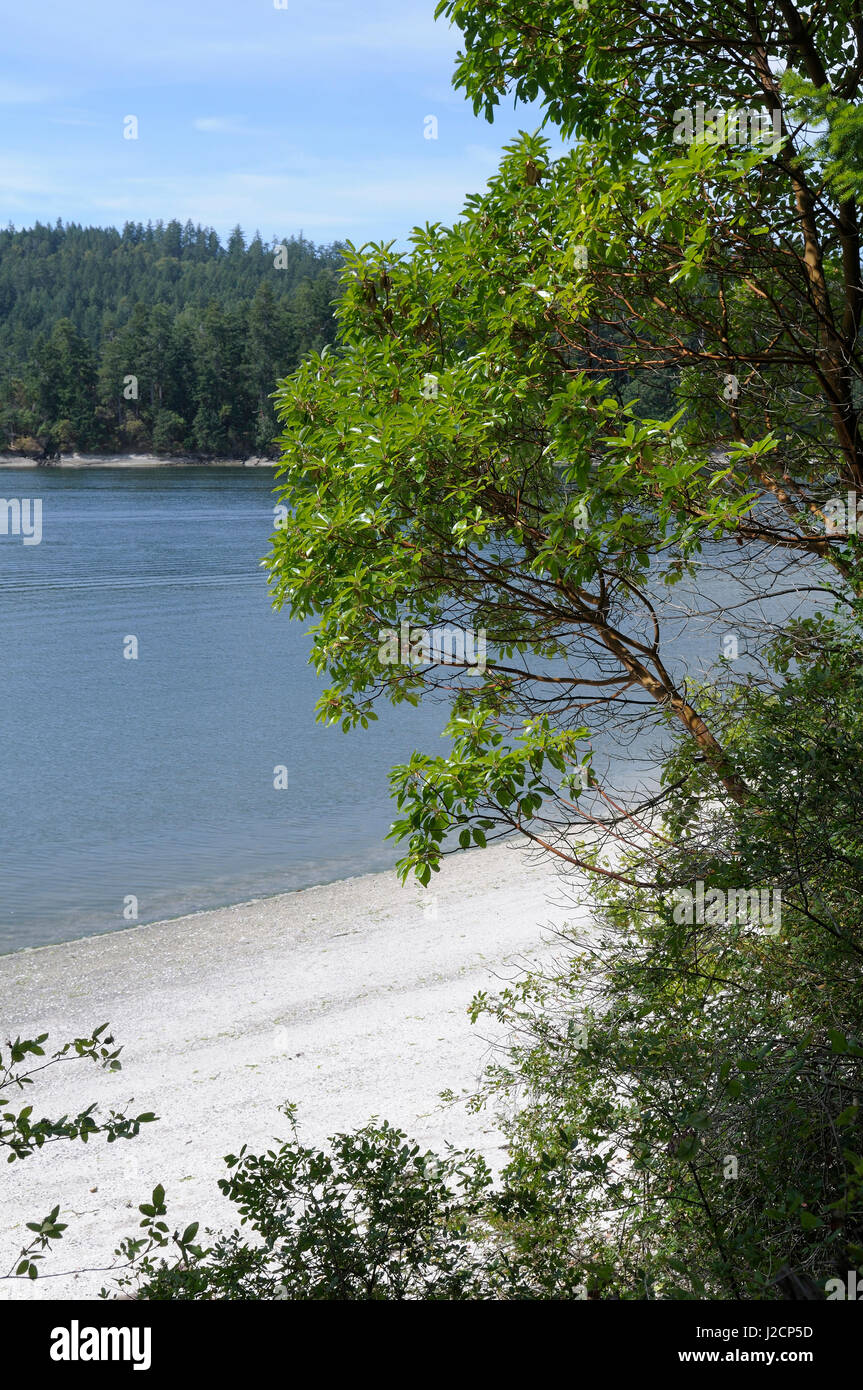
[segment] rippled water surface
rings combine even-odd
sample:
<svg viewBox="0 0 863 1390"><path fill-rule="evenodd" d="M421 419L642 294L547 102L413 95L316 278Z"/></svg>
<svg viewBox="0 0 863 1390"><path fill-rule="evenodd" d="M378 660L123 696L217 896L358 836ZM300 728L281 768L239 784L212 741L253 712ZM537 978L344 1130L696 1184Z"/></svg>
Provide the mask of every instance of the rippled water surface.
<svg viewBox="0 0 863 1390"><path fill-rule="evenodd" d="M270 609L265 574L259 566L273 528L273 472L264 468L111 469L88 470L1 470L0 491L5 499L42 497L42 542L29 546L13 534L0 536L0 689L3 717L0 807L0 952L124 927L128 897L137 897L139 923L386 867L398 852L383 840L394 811L387 795L387 771L417 744L437 752L442 709L390 711L368 730L349 735L314 723L314 704L324 685L307 664L305 627ZM276 765L288 768L288 790L273 788ZM138 638L138 660L124 659L124 638Z"/></svg>

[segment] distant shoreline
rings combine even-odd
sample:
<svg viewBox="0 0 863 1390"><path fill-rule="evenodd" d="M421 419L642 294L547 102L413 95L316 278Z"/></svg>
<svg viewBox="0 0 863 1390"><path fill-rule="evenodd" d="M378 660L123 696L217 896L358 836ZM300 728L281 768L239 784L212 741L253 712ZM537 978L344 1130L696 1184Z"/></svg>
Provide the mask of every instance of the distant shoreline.
<svg viewBox="0 0 863 1390"><path fill-rule="evenodd" d="M254 456L245 459L170 457L147 455L82 455L76 454L62 455L56 459L47 460L29 456L19 456L3 452L0 456L0 468L22 469L94 468L213 467L278 467L278 461Z"/></svg>

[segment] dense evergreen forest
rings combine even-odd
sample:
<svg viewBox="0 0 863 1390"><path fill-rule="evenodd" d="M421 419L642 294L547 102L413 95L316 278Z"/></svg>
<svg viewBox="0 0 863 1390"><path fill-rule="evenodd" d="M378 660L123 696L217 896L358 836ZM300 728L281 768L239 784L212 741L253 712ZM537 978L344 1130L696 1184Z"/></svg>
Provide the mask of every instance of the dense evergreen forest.
<svg viewBox="0 0 863 1390"><path fill-rule="evenodd" d="M322 347L334 337L333 309L342 259L338 246L316 247L302 237L267 244L257 235L248 242L238 226L223 245L215 231L187 222L126 223L122 231L58 223L0 231L0 449L48 458L72 451L129 451L231 458L270 453L276 426L270 395L278 378L294 370L305 351Z"/></svg>

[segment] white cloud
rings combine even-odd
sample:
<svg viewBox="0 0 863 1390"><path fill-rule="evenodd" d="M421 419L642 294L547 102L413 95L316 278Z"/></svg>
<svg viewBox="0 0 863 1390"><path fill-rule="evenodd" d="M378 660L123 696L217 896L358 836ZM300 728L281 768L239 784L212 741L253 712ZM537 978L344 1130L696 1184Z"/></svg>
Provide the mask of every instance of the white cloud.
<svg viewBox="0 0 863 1390"><path fill-rule="evenodd" d="M57 183L51 171L34 168L30 161L19 159L14 156L0 156L0 186L3 190L4 207L10 210L21 210L30 215L34 202L40 201L46 204L46 210L51 213L51 221L57 215L56 204ZM34 214L30 220L35 220L38 214Z"/></svg>
<svg viewBox="0 0 863 1390"><path fill-rule="evenodd" d="M211 117L198 117L193 121L194 128L204 133L227 134L253 135L261 133L248 126L247 122L248 118L244 116L237 117L229 116L215 116Z"/></svg>
<svg viewBox="0 0 863 1390"><path fill-rule="evenodd" d="M71 109L60 114L48 118L51 123L72 127L84 127L97 128L103 123L94 119L89 113Z"/></svg>
<svg viewBox="0 0 863 1390"><path fill-rule="evenodd" d="M177 217L211 225L224 232L237 223L249 231L258 226L265 237L290 234L301 229L316 241L344 237L359 240L406 236L411 227L431 217L450 222L460 214L465 196L484 182L475 166L458 157L428 166L421 160L367 160L363 164L327 161L309 172L231 170L216 173L202 172L195 175L103 176L98 196L90 195L91 203L114 221Z"/></svg>
<svg viewBox="0 0 863 1390"><path fill-rule="evenodd" d="M57 99L56 90L42 86L20 82L10 79L0 77L0 104L38 104Z"/></svg>

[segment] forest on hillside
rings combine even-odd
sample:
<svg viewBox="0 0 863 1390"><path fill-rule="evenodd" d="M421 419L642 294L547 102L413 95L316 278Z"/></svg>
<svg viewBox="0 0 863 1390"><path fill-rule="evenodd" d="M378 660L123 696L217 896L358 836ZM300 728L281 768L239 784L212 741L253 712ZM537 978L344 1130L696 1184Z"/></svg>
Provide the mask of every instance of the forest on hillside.
<svg viewBox="0 0 863 1390"><path fill-rule="evenodd" d="M270 397L278 379L295 369L304 354L334 340L333 308L343 256L338 245L317 247L301 236L269 243L236 227L224 245L215 231L187 222L126 223L122 231L58 223L0 231L0 450L49 459L61 453L129 451L208 458L272 454L277 427Z"/></svg>

